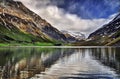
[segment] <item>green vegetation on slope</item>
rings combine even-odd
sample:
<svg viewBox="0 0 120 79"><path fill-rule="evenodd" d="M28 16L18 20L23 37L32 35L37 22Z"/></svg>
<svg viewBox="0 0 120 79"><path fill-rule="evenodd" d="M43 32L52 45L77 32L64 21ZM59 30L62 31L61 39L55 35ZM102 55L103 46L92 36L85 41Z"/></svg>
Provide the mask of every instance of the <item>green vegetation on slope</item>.
<svg viewBox="0 0 120 79"><path fill-rule="evenodd" d="M117 38L105 45L110 46L116 44L119 42L120 42L120 37Z"/></svg>
<svg viewBox="0 0 120 79"><path fill-rule="evenodd" d="M0 34L0 42L5 42L3 41L8 42L14 42L15 41L19 43L22 42L29 42L40 41L44 41L30 34L26 34L22 32L16 28L6 28L5 26L1 25L0 26L0 31L1 29Z"/></svg>
<svg viewBox="0 0 120 79"><path fill-rule="evenodd" d="M34 36L30 34L25 34L27 33L22 32L16 28L6 28L5 26L1 25L0 26L0 30L1 28L0 35L0 46L55 46L53 45L57 43L57 42L55 39L54 42L44 42L46 41L38 37ZM61 43L60 41L59 43Z"/></svg>
<svg viewBox="0 0 120 79"><path fill-rule="evenodd" d="M52 43L38 42L40 43L36 42L38 43L0 43L0 47L7 46L54 46L54 44Z"/></svg>

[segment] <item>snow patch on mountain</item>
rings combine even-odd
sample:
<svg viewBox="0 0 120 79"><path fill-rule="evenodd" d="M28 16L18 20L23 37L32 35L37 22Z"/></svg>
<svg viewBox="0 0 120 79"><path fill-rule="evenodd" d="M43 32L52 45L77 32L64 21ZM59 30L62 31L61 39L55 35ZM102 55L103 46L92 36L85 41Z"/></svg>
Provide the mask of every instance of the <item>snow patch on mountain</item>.
<svg viewBox="0 0 120 79"><path fill-rule="evenodd" d="M85 39L85 35L80 32L76 32L70 31L62 30L62 33L71 35L73 37L79 40Z"/></svg>

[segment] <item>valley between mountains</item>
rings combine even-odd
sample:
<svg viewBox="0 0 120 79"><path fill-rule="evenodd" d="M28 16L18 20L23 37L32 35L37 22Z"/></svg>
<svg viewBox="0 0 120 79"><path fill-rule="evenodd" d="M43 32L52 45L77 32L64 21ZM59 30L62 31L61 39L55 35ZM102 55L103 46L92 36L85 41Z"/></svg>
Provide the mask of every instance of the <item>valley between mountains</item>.
<svg viewBox="0 0 120 79"><path fill-rule="evenodd" d="M106 46L112 45L119 46L120 44L120 14L117 15L112 21L100 28L94 32L90 34L88 38L85 38L85 35L79 32L74 32L64 31L66 30L61 31L56 28L49 23L38 15L30 10L20 2L16 1L9 0L4 3L3 4L3 0L0 0L0 46L18 45L31 45L44 46L58 45L56 46L63 45L88 46L101 46L108 45Z"/></svg>

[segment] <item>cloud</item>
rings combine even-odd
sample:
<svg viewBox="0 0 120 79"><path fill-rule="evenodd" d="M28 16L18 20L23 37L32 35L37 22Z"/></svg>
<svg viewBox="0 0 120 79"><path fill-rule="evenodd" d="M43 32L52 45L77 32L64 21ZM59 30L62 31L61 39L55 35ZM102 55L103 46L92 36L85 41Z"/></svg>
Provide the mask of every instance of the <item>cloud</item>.
<svg viewBox="0 0 120 79"><path fill-rule="evenodd" d="M105 4L107 5L113 10L118 7L120 7L120 0L104 0Z"/></svg>
<svg viewBox="0 0 120 79"><path fill-rule="evenodd" d="M44 19L45 19L55 27L60 30L78 31L85 34L87 36L92 32L99 28L104 24L112 19L115 16L111 16L107 19L102 18L98 19L83 19L78 16L79 15L73 14L72 14L65 12L65 10L61 8L58 8L56 5L52 4L50 0L33 0L35 1L29 0L16 0L19 1L23 2L23 4L33 11L37 13L39 15ZM63 3L65 2L60 2Z"/></svg>

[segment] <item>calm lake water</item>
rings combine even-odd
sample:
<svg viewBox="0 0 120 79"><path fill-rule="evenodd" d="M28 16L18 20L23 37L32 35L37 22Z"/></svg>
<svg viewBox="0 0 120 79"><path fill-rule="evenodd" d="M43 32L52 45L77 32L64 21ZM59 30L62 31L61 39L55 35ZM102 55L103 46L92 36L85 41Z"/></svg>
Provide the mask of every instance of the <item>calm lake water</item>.
<svg viewBox="0 0 120 79"><path fill-rule="evenodd" d="M7 47L5 48L0 48L0 79L120 79L120 48L118 47L75 47L59 47L44 47Z"/></svg>

